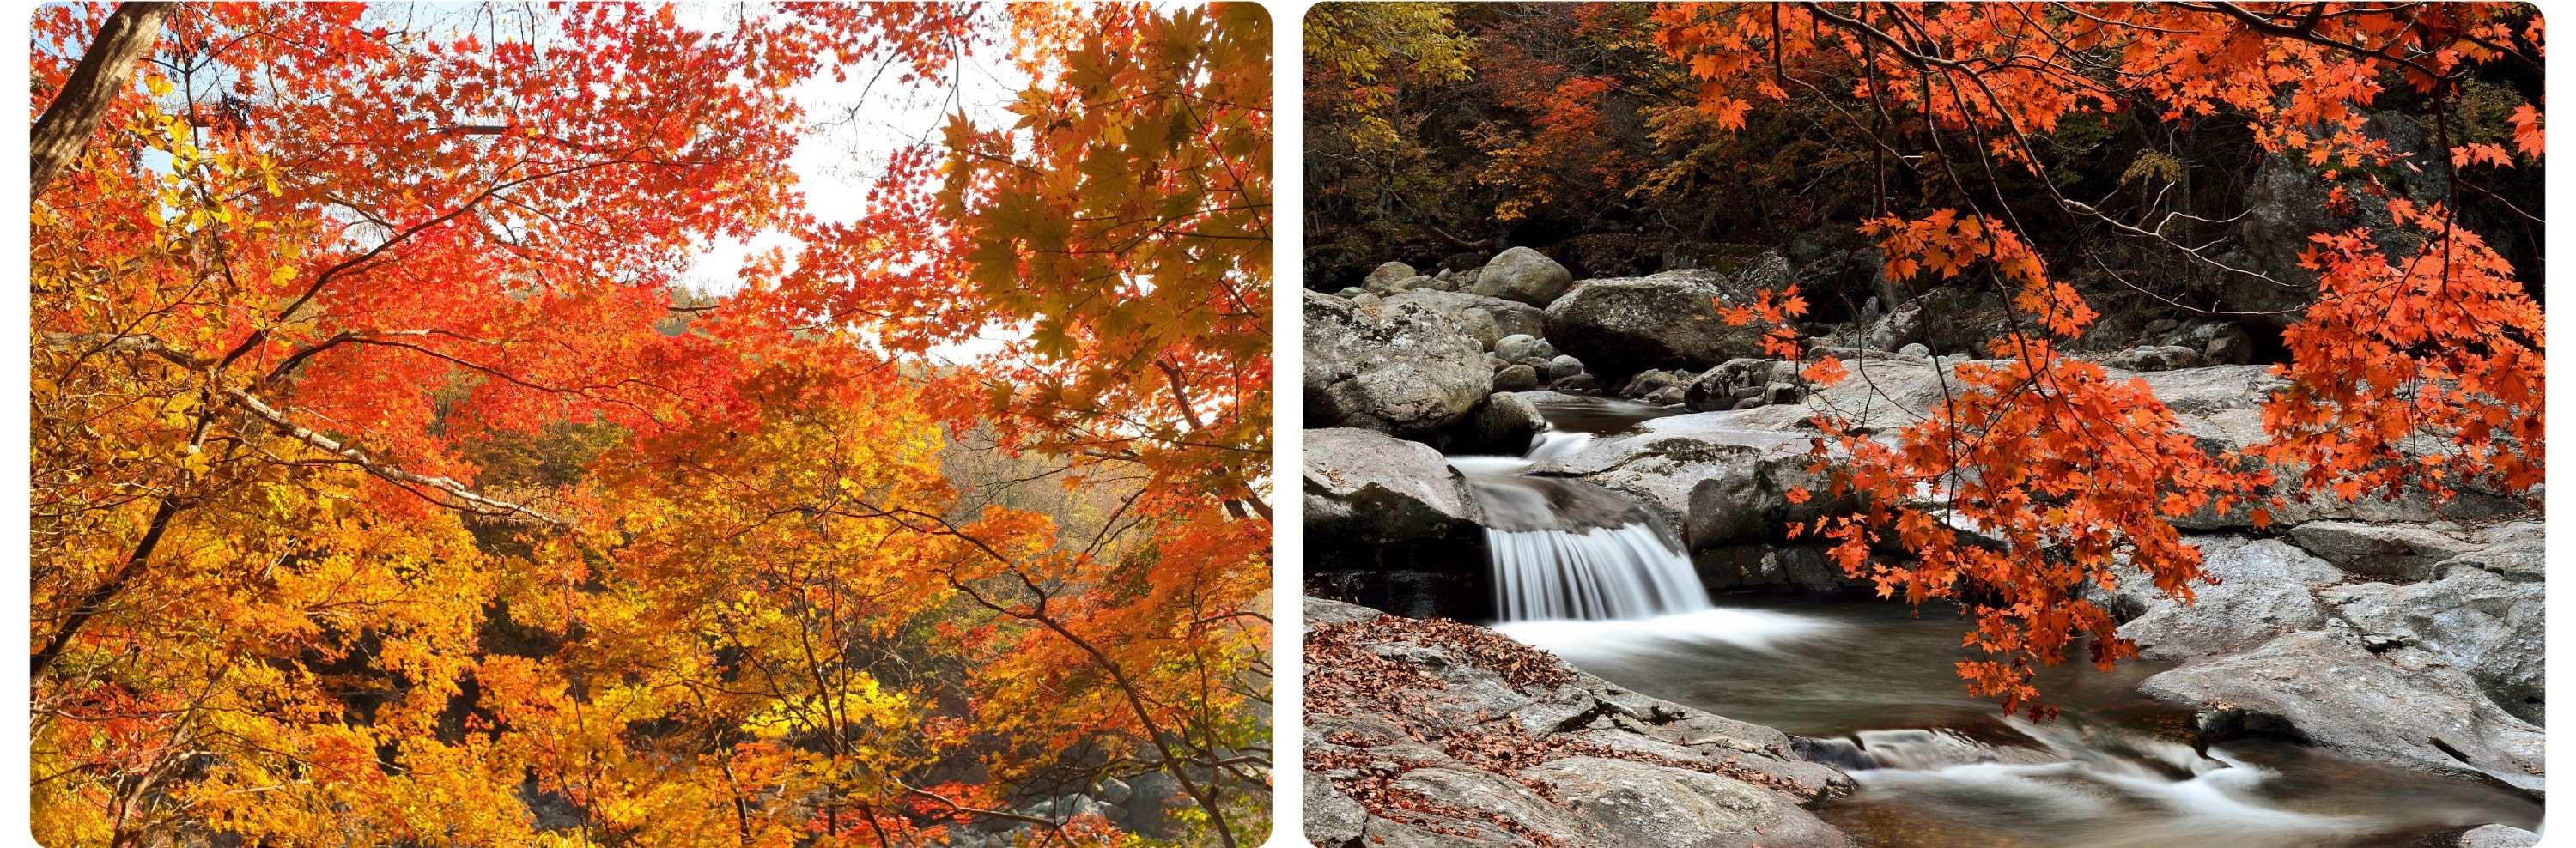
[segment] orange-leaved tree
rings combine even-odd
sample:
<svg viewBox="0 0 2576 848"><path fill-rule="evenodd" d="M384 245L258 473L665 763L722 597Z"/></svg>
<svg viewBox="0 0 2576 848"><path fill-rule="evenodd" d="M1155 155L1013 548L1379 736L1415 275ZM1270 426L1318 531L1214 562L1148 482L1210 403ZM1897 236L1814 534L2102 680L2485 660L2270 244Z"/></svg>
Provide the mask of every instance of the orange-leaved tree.
<svg viewBox="0 0 2576 848"><path fill-rule="evenodd" d="M237 837L270 845L327 842L916 845L968 824L1019 827L1031 840L1111 841L1119 828L1097 814L1025 806L1044 778L1169 770L1202 785L1226 775L1259 783L1261 738L1242 705L1264 685L1259 621L1226 615L1247 611L1266 572L1266 521L1235 520L1221 504L1253 498L1266 473L1266 364L1213 362L1253 343L1200 325L1172 361L1190 401L1133 410L1204 453L1155 466L1139 451L1105 460L1159 469L1142 486L1075 470L1153 522L1091 500L1011 500L982 489L978 433L1040 443L1000 408L958 403L995 368L931 370L903 357L892 321L825 332L779 318L828 308L759 289L727 298L688 293L675 282L702 244L808 221L786 162L805 132L792 86L867 61L928 85L956 72L956 56L1000 28L973 5L795 6L700 15L677 7L51 6L36 17L38 123L68 141L38 149L32 213L33 801L38 837L49 844L165 845ZM1190 48L1265 41L1240 16L1151 17L1031 49L1122 51L1163 31ZM933 262L996 200L978 194L946 207L902 204L943 184L898 162L885 207L917 212L915 260ZM1156 233L1195 221L1186 191L1156 183L1139 194ZM1259 111L1257 139L1224 138L1266 183L1266 91L1230 90ZM1205 67L1160 64L1117 85L1197 89ZM1212 819L1221 804L1253 809L1241 781L1194 794ZM1265 303L1266 266L1244 265L1225 280ZM1113 676L1134 695L1130 704L1079 694ZM1043 161L1025 167L1078 174L1080 161ZM1031 667L1037 651L1091 659ZM1142 292L1104 288L1105 310Z"/></svg>
<svg viewBox="0 0 2576 848"><path fill-rule="evenodd" d="M1258 833L1254 816L1268 788L1265 736L1269 488L1271 165L1269 18L1257 5L1223 3L1164 13L1143 5L1011 8L1022 70L1037 81L1009 107L1015 123L986 127L957 114L946 125L942 145L904 149L872 190L877 204L858 222L808 226L803 250L754 290L782 322L871 338L893 349L923 352L994 338L938 401L953 421L980 425L1002 449L1053 459L1084 480L1116 475L1133 486L1091 537L1039 557L1005 554L976 531L937 521L924 526L972 542L1003 591L957 583L971 602L1014 622L1012 650L978 716L1040 747L1061 745L1068 721L1117 738L1107 770L1170 774L1224 845Z"/></svg>
<svg viewBox="0 0 2576 848"><path fill-rule="evenodd" d="M2542 152L2538 103L2513 107L2509 143L2453 138L2447 122L2474 68L2487 63L2539 64L2544 34L2538 14L2518 4L2466 3L2424 7L2323 3L1666 4L1655 14L1657 42L1698 81L1697 118L1721 132L1742 128L1756 106L1799 98L1827 102L1873 130L1870 139L1949 206L1921 215L1878 214L1861 228L1887 252L1889 278L1985 279L2009 296L2010 328L1986 347L1997 360L1944 372L1948 392L1922 421L1878 439L1828 412L1815 456L1836 468L1833 494L1858 493L1866 507L1801 529L1828 537L1848 573L1875 578L1883 594L1963 599L1977 623L1966 642L1988 656L1960 664L1973 689L2040 714L2032 664L2057 662L2074 637L2092 633L2091 658L2101 667L2135 652L2086 589L2112 586L2123 563L2179 598L2202 576L2198 551L2181 541L2174 521L2198 513L2239 511L2261 526L2285 499L2391 497L2420 488L2440 500L2466 484L2516 494L2541 482L2542 312L2508 261L2453 218L2459 202L2386 201L2395 232L2320 232L2299 260L2312 283L2240 265L2191 232L2193 215L2153 205L2122 215L2059 190L2050 133L2113 115L2179 124L2224 113L2246 117L2258 148L2319 170L2338 202L2385 193L2392 168L2449 172L2455 195L2465 171L2536 165ZM2025 241L2041 214L2168 250L2209 272L2314 294L2282 335L2289 359L2274 370L2287 384L2264 402L2264 439L2235 451L2203 451L2147 389L2064 353L2096 316ZM2428 102L2435 134L2425 156L2394 148L2368 131L2369 109L2392 90ZM1798 308L1792 291L1732 317L1791 325ZM1806 372L1821 382L1842 378L1845 365L1825 356ZM1873 545L1907 550L1905 562L1872 560ZM1775 336L1793 354L1795 332Z"/></svg>

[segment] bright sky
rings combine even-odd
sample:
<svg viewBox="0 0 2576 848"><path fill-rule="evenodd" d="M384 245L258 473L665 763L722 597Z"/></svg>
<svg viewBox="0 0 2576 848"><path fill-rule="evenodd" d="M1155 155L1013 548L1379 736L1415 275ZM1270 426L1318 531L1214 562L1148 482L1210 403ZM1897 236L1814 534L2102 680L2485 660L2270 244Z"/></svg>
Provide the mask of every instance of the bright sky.
<svg viewBox="0 0 2576 848"><path fill-rule="evenodd" d="M893 152L907 145L935 141L949 113L962 111L979 125L1007 124L1014 118L1003 109L1029 81L1009 59L1008 24L1001 11L986 11L994 43L967 51L942 85L906 85L894 82L892 72L870 84L878 67L869 60L847 70L847 80L835 81L826 74L790 90L807 115L806 135L790 162L809 211L824 221L852 221L864 214L867 190ZM465 3L426 3L370 9L369 16L393 27L432 30L493 29L492 37L524 37L526 8ZM792 239L772 230L747 240L721 240L707 245L681 276L684 285L704 293L725 294L741 288L740 270L751 254L775 248L792 249ZM699 29L729 28L738 16L755 7L740 4L682 3L674 7L683 23ZM988 339L932 350L932 358L960 361L996 350L999 342ZM166 153L151 165L166 168Z"/></svg>
<svg viewBox="0 0 2576 848"><path fill-rule="evenodd" d="M872 63L849 68L844 82L823 75L791 90L808 117L807 133L790 162L810 212L823 221L852 221L864 214L867 188L881 172L891 154L904 146L936 140L948 114L961 110L978 125L1008 124L1013 118L1003 109L1029 79L1009 59L1006 22L999 12L987 12L998 44L971 50L957 63L945 85L910 87L894 82L891 73L869 85L876 69ZM751 254L775 248L793 248L789 236L774 231L746 240L724 240L710 244L683 275L684 284L703 292L721 294L740 288L739 270ZM702 16L710 27L726 24L739 5L680 5L683 22ZM972 342L932 351L934 358L962 360L995 350L998 342Z"/></svg>

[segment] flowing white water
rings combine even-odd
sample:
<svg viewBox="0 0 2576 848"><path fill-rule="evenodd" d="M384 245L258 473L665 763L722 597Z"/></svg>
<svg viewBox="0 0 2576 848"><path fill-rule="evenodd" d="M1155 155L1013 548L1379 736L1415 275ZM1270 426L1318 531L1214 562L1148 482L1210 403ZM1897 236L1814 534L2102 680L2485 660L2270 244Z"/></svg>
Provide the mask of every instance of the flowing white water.
<svg viewBox="0 0 2576 848"><path fill-rule="evenodd" d="M1572 531L1557 529L1514 531L1488 528L1486 535L1493 564L1500 610L1506 621L1549 619L1639 619L1709 609L1706 591L1687 560L1650 524L1639 522L1617 527Z"/></svg>
<svg viewBox="0 0 2576 848"><path fill-rule="evenodd" d="M1551 619L1514 620L1498 623L1492 628L1524 643L1539 646L1569 661L1580 662L1595 658L1620 658L1657 650L1681 652L1723 647L1769 651L1793 645L1797 639L1833 629L1836 625L1816 618L1766 610L1710 607L1699 610L1647 618L1610 620Z"/></svg>
<svg viewBox="0 0 2576 848"><path fill-rule="evenodd" d="M1636 621L1711 611L1706 590L1686 556L1653 514L1631 500L1580 480L1522 474L1536 464L1573 456L1596 443L1596 433L1552 425L1538 434L1523 457L1453 457L1450 463L1464 473L1485 515L1486 537L1500 616L1506 622L1577 621ZM1574 417L1597 426L1626 427L1636 418L1661 413L1640 404L1577 403Z"/></svg>
<svg viewBox="0 0 2576 848"><path fill-rule="evenodd" d="M2241 740L2197 748L2163 732L2189 715L2135 693L2136 682L2158 668L2128 667L2113 675L2063 666L2044 669L2042 687L2069 710L2059 721L2044 724L1998 716L1992 702L1968 698L1949 664L1962 657L1956 623L1945 616L1916 616L1902 604L1778 595L1735 596L1710 611L1636 621L1505 622L1495 628L1636 691L1790 732L1802 757L1842 768L1859 783L1859 792L1832 802L1821 814L1868 845L1982 848L2419 848L2446 830L2490 823L2537 827L2540 803L2503 787L2352 760L2291 743Z"/></svg>
<svg viewBox="0 0 2576 848"><path fill-rule="evenodd" d="M1524 458L1525 462L1536 462L1564 458L1579 452L1597 440L1594 434L1574 431L1548 430L1540 433L1534 438L1533 444Z"/></svg>

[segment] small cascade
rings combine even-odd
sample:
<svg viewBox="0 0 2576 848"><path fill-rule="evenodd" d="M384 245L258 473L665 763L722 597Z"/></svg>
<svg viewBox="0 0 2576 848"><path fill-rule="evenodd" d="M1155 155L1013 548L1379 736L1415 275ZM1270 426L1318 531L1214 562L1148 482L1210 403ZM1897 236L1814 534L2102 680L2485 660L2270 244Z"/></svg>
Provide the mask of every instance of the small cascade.
<svg viewBox="0 0 2576 848"><path fill-rule="evenodd" d="M1495 457L1461 457L1451 461L1464 475L1483 510L1499 610L1504 621L1580 620L1631 620L1710 610L1704 585L1659 518L1638 504L1597 485L1577 480L1519 474L1535 461L1570 455L1592 442L1592 434L1551 430L1541 433L1528 456L1518 460Z"/></svg>
<svg viewBox="0 0 2576 848"><path fill-rule="evenodd" d="M1549 429L1537 434L1525 458L1529 462L1549 461L1574 455L1592 444L1596 438L1594 434L1584 432Z"/></svg>
<svg viewBox="0 0 2576 848"><path fill-rule="evenodd" d="M1495 573L1499 610L1506 621L1557 619L1635 619L1705 610L1709 607L1705 588L1688 563L1651 523L1632 523L1620 527L1572 531L1547 529L1522 531L1487 529L1487 538Z"/></svg>

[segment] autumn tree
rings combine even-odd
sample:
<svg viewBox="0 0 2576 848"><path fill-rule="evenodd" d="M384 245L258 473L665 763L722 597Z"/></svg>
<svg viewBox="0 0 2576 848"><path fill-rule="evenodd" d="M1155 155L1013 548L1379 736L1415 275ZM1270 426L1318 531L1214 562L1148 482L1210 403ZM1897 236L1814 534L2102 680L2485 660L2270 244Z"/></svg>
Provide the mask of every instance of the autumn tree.
<svg viewBox="0 0 2576 848"><path fill-rule="evenodd" d="M2458 219L2463 196L2500 172L2539 165L2541 115L2536 101L2509 106L2507 134L2472 140L2455 130L2459 102L2483 66L2540 63L2543 26L2529 7L2487 2L2420 7L2331 4L1671 4L1656 11L1656 40L1700 82L1698 117L1721 131L1740 129L1760 104L1826 97L1873 122L1872 140L1920 181L1939 186L1946 205L1920 213L1881 212L1859 228L1886 252L1888 277L1983 280L2010 298L2011 327L1985 348L1998 361L1959 366L1946 400L1887 442L1825 414L1817 464L1837 466L1832 494L1859 493L1868 508L1802 529L1828 538L1847 573L1874 578L1883 594L1963 600L1977 625L1966 641L1989 657L1960 665L1975 690L2045 714L2030 683L2032 665L2057 662L2074 636L2092 633L2091 659L2102 667L2135 651L2084 590L2114 585L2116 565L2136 568L2160 590L2188 599L2200 562L2173 522L2201 511L2246 511L2259 527L2285 499L2394 497L2416 488L2445 499L2462 486L2519 494L2541 483L2542 314L2519 270ZM2038 221L2060 221L2169 252L2207 272L2314 291L2302 314L2286 316L2284 387L2264 402L2265 439L2239 454L2204 452L2141 383L2118 381L2065 350L2098 315L2030 241ZM2060 185L2051 133L2116 117L2181 124L2217 115L2243 115L2260 149L2319 169L2338 202L2384 202L2394 231L2315 232L2293 278L2242 264L2187 233L2195 215L2154 203L2113 211ZM2397 96L2420 102L2434 129L2428 150L2398 150L2366 130L2371 108ZM1798 353L1793 324L1804 303L1791 290L1732 317L1775 324L1783 353ZM2393 169L2446 172L2453 195L2425 205L2391 194ZM1843 378L1843 364L1824 356L1806 371L1820 382ZM1878 545L1909 552L1901 565L1871 558Z"/></svg>
<svg viewBox="0 0 2576 848"><path fill-rule="evenodd" d="M995 691L984 715L998 725L1046 735L1070 720L1101 721L1129 742L1114 768L1160 770L1177 778L1226 845L1260 830L1228 816L1235 799L1266 796L1266 617L1256 604L1268 584L1270 131L1269 19L1256 5L1223 4L1167 14L1139 6L1013 7L1015 30L1045 35L1020 51L1022 70L1043 81L1010 107L1018 122L991 128L953 117L940 147L905 150L875 189L884 204L856 224L812 226L805 249L754 293L785 322L871 336L894 348L919 351L1017 326L1027 330L991 354L942 408L956 420L983 421L1004 448L1058 458L1081 472L1135 474L1138 487L1091 543L1053 564L984 553L1009 590L996 593L960 584L970 601L1024 627L1003 675L1020 684ZM934 531L976 540L975 532L937 522ZM1102 556L1106 543L1122 544L1125 556Z"/></svg>
<svg viewBox="0 0 2576 848"><path fill-rule="evenodd" d="M827 292L879 284L866 267L810 265L791 292L757 269L750 292L712 300L676 291L676 276L707 241L782 229L839 249L811 220L785 163L804 135L794 84L868 60L934 85L973 41L1003 38L1003 23L969 5L796 6L686 19L670 6L478 7L444 18L355 6L49 6L36 20L37 123L74 139L36 152L60 168L33 201L32 739L37 835L49 844L170 844L228 834L260 842L915 844L975 820L1018 823L1049 842L1114 839L1109 822L1012 811L1021 783L1044 771L1178 775L1217 842L1232 843L1267 790L1257 704L1267 630L1251 606L1266 577L1267 36L1257 9L1013 11L1098 17L1102 27L1019 38L1037 73L1021 102L1119 124L1014 152L956 142L916 149L886 174L878 222L922 240L870 243L861 262L962 272L913 278L920 301L817 328ZM1082 267L996 325L1074 329L1090 342L1032 341L964 370L906 360L944 326L977 242L1003 240L995 209L1069 187L1127 141L1162 180L1092 197L1130 217L1077 243L1134 286ZM1075 522L1087 539L940 466L956 435L977 433L1094 482L1121 477L1119 516ZM981 388L1052 380L1111 402L1048 405ZM937 164L995 158L1034 175L1025 182L940 177ZM1127 347L1132 325L1171 328Z"/></svg>

